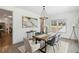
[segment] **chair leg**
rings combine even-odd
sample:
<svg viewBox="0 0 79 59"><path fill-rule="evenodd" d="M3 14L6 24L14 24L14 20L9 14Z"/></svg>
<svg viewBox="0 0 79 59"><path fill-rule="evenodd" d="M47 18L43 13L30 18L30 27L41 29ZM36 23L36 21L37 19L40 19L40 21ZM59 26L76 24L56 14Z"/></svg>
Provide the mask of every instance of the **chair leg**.
<svg viewBox="0 0 79 59"><path fill-rule="evenodd" d="M55 49L53 45L53 50L55 54Z"/></svg>
<svg viewBox="0 0 79 59"><path fill-rule="evenodd" d="M58 41L57 46L58 47L60 47L60 43Z"/></svg>
<svg viewBox="0 0 79 59"><path fill-rule="evenodd" d="M59 43L57 43L57 47L59 47Z"/></svg>

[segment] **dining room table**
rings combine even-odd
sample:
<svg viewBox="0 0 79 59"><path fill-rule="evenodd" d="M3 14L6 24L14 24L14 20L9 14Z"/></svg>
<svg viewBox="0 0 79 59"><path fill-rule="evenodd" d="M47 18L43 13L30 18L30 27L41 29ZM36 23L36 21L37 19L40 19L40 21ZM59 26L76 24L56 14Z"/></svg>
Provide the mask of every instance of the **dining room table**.
<svg viewBox="0 0 79 59"><path fill-rule="evenodd" d="M54 36L58 33L56 31L55 33L49 32L51 33L47 33L38 35L33 36L33 37L36 41L35 42L37 45L38 42L37 41L42 41L46 42L45 43L44 47L43 47L39 50L44 53L46 53L47 47L46 41L47 42L49 38L49 37ZM44 49L46 50L43 50Z"/></svg>

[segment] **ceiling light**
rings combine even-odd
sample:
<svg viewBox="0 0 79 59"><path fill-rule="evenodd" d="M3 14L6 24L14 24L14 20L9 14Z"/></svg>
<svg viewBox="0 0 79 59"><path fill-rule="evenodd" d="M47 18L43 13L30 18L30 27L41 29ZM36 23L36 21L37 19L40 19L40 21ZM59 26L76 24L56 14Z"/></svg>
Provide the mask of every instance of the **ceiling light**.
<svg viewBox="0 0 79 59"><path fill-rule="evenodd" d="M47 19L48 19L47 13L45 9L45 6L43 6L43 10L42 10L40 19L46 20Z"/></svg>

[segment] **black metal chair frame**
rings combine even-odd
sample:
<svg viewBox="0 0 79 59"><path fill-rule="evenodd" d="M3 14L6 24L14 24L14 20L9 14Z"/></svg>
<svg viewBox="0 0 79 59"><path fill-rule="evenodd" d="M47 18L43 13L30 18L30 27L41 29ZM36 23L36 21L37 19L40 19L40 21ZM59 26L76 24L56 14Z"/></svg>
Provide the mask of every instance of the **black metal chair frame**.
<svg viewBox="0 0 79 59"><path fill-rule="evenodd" d="M49 39L51 38L51 40L49 40L47 42L46 41L47 45L53 46L53 50L55 54L55 50L54 45L56 45L55 42L56 35L48 38Z"/></svg>

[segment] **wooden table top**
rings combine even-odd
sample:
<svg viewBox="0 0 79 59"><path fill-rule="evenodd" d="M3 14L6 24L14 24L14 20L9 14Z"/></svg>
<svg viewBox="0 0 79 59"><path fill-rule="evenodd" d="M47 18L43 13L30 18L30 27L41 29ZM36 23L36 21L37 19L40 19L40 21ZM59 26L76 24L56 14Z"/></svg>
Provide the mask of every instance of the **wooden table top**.
<svg viewBox="0 0 79 59"><path fill-rule="evenodd" d="M49 41L48 40L48 38L51 36L53 36L57 34L58 33L50 33L46 34L43 34L35 36L32 37L39 40Z"/></svg>
<svg viewBox="0 0 79 59"><path fill-rule="evenodd" d="M40 34L42 35L33 36L33 37L38 39L41 40L47 41L49 36L48 34Z"/></svg>

